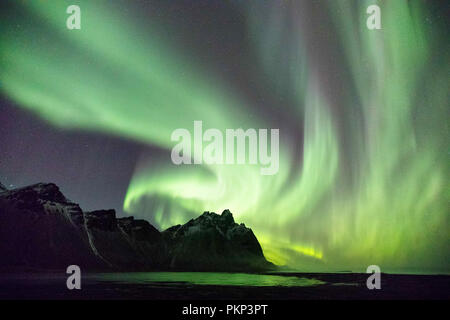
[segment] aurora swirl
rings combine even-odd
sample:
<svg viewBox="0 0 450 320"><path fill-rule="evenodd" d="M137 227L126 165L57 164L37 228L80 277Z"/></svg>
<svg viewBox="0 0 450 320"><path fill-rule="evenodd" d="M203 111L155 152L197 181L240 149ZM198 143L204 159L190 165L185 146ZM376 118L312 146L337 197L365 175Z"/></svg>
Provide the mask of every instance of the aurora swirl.
<svg viewBox="0 0 450 320"><path fill-rule="evenodd" d="M449 221L448 113L450 60L448 40L438 24L428 24L431 9L422 1L378 1L382 11L382 30L371 31L366 28L366 8L375 1L252 1L229 4L237 15L241 16L252 64L270 101L252 99L214 68L201 62L190 49L169 35L178 32L175 22L166 26L167 19L145 19L137 3L128 11L126 1L27 1L14 4L15 15L1 16L0 72L1 90L19 108L25 109L60 129L104 133L148 145L136 165L123 204L124 211L135 216L148 219L160 229L184 222L204 211L232 210L236 220L251 227L262 244L266 257L275 263L305 270L364 270L368 265L377 264L384 271L450 272ZM272 176L261 175L258 165L216 165L176 166L170 161L171 133L178 128L191 128L194 120L200 120L208 128L280 128L279 172ZM65 28L66 7L76 2L82 9L82 30L70 31Z"/></svg>

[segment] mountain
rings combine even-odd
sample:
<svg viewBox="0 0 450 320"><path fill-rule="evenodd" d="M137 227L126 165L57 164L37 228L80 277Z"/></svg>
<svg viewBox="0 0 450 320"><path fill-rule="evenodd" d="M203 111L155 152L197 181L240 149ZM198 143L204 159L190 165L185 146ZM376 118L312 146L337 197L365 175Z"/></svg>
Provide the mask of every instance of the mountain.
<svg viewBox="0 0 450 320"><path fill-rule="evenodd" d="M84 214L78 205L67 200L55 184L38 184L28 187L0 192L0 254L3 258L0 262L0 266L17 267L30 267L42 269L55 268L62 268L77 261L79 265L100 268L102 265L89 246L88 237L85 229L82 224Z"/></svg>
<svg viewBox="0 0 450 320"><path fill-rule="evenodd" d="M204 271L253 271L273 269L273 265L265 259L261 248L253 232L243 224L236 224L230 211L226 210L220 215L208 211L183 225L174 226L162 232L159 231L148 222L131 217L117 218L114 210L102 210L83 212L79 205L66 198L54 183L41 183L13 190L0 189L0 268L13 270L26 268L39 269L60 269L72 264L79 265L82 270L106 270L139 271L162 270Z"/></svg>
<svg viewBox="0 0 450 320"><path fill-rule="evenodd" d="M170 265L170 269L209 270L242 270L250 267L252 269L261 269L270 268L271 264L266 261L259 243L252 231L243 224L236 224L230 210L225 210L221 215L211 212L205 212L200 217L191 220L185 224L174 226L162 232L164 238L169 247Z"/></svg>

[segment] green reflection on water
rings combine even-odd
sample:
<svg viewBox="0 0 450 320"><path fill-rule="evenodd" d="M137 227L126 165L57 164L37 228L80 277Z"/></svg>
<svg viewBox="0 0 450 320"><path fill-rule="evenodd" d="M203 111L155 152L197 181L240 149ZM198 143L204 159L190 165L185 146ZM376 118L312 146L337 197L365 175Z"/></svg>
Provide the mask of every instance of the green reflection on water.
<svg viewBox="0 0 450 320"><path fill-rule="evenodd" d="M292 276L285 276L261 274L231 273L197 272L134 272L132 273L104 273L91 275L91 279L97 281L109 281L132 284L153 284L182 283L200 285L244 286L279 286L292 287L315 286L325 284L325 282L311 278L304 278Z"/></svg>

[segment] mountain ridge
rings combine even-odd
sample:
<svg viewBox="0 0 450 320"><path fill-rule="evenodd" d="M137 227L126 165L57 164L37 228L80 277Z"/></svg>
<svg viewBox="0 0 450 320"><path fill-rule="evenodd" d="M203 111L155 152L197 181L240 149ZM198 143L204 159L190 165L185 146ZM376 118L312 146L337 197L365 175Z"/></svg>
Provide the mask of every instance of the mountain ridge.
<svg viewBox="0 0 450 320"><path fill-rule="evenodd" d="M243 224L237 224L229 210L224 210L221 215L211 212L206 212L182 225L177 225L160 232L146 220L129 217L117 218L115 210L111 209L107 210L83 211L79 205L66 198L54 183L40 183L10 190L4 188L0 189L0 255L5 258L0 261L0 267L13 269L18 268L59 269L74 263L87 270L151 271L156 270L205 271L262 271L276 268L266 260L260 245L252 230Z"/></svg>

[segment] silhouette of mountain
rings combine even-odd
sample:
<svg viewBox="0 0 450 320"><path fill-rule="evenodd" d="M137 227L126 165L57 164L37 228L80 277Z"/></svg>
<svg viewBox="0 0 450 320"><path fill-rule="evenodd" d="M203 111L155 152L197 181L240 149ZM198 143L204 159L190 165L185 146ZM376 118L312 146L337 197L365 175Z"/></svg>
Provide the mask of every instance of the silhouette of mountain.
<svg viewBox="0 0 450 320"><path fill-rule="evenodd" d="M0 191L0 254L3 258L0 262L0 267L8 269L24 268L47 269L60 269L75 264L86 270L172 270L195 271L256 271L273 269L274 265L265 259L260 245L252 231L243 224L236 224L230 211L226 210L220 215L208 211L183 225L174 226L161 233L148 222L131 217L117 218L115 210L100 210L89 212L83 212L79 205L67 199L54 183L40 183L26 187L10 190L3 187Z"/></svg>

